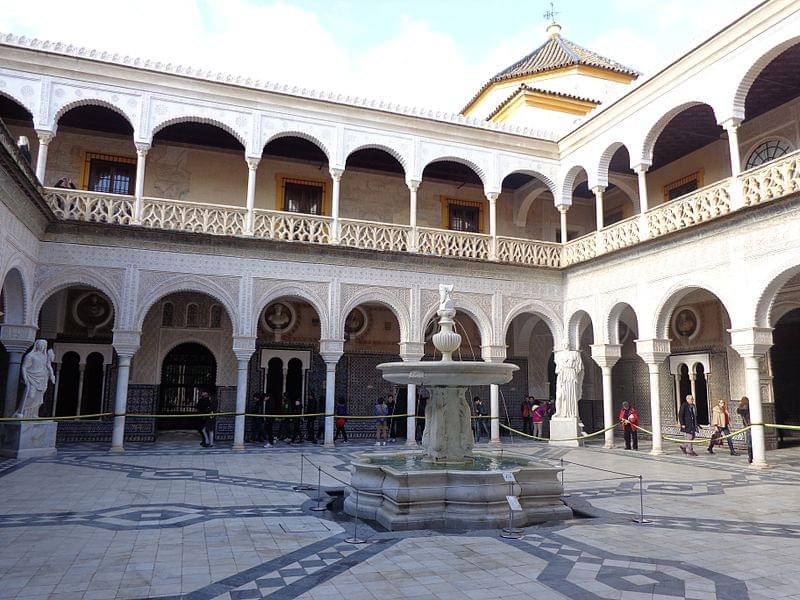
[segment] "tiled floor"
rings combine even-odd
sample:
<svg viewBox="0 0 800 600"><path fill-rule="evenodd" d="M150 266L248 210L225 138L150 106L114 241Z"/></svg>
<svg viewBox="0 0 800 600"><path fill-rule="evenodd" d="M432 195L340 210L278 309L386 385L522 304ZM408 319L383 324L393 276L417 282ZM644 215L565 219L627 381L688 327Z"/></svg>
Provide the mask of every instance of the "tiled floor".
<svg viewBox="0 0 800 600"><path fill-rule="evenodd" d="M187 441L130 446L124 456L109 455L102 446L66 446L53 459L0 462L0 599L44 599L183 598L348 600L412 598L453 599L692 599L800 598L800 448L769 453L770 470L749 470L745 458L719 454L688 458L672 449L662 457L597 447L569 450L516 442L505 447L565 466L567 502L581 513L594 517L526 529L521 540L501 539L498 531L389 533L360 524L359 536L368 539L364 545L345 542L353 533L353 521L336 513L312 512L317 490L295 491L303 460L305 481L316 483L320 465L322 488L334 492L349 478L348 464L355 452L369 449L352 445L331 450L317 447L253 448L241 454L222 447L207 451ZM645 525L634 523L641 510L638 475L642 475Z"/></svg>

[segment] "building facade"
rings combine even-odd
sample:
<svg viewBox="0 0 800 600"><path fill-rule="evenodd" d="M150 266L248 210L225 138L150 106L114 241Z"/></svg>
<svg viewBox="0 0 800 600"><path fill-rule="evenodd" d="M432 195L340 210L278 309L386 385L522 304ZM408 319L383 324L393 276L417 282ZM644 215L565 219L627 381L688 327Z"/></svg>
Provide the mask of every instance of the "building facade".
<svg viewBox="0 0 800 600"><path fill-rule="evenodd" d="M510 385L473 392L490 399L492 416L516 419L523 395L551 396L554 383L552 352L566 346L583 352L586 375L580 409L587 432L609 426L624 399L636 404L659 452L663 433L675 433L679 397L694 393L702 422L714 402L750 397L756 465L779 440L763 423L800 423L795 356L800 329L800 10L794 2L773 0L760 5L647 80L628 70L577 116L571 96L581 97L579 88L535 87L527 70L512 75L515 100L481 117L443 114L278 85L9 35L0 39L0 117L5 122L0 213L0 275L2 298L0 377L8 416L19 398L19 361L37 336L47 339L56 354L58 379L39 415L84 417L59 423L59 439L108 441L120 452L126 440L153 440L164 428L190 426L186 421L129 415L189 414L201 390L215 391L230 418L220 419L219 431L241 449L246 433L244 411L253 392L322 397L329 414L336 396L346 396L352 414L367 415L377 397L395 391L409 413L420 390L393 390L375 371L378 363L434 356L430 338L440 282L454 284L463 360L512 361L522 367ZM587 75L574 64L545 63L543 73L579 86ZM549 109L560 132L534 127ZM14 143L20 135L30 140L31 166ZM332 418L327 417L325 439L332 444ZM493 419L492 438L500 439L500 419ZM561 34L551 27L547 46Z"/></svg>

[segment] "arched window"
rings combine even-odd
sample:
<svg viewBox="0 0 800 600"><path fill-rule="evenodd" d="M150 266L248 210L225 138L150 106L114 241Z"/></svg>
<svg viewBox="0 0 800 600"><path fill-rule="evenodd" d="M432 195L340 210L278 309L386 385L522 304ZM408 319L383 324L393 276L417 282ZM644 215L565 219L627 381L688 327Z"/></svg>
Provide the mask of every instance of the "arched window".
<svg viewBox="0 0 800 600"><path fill-rule="evenodd" d="M764 142L755 148L748 158L746 164L745 169L747 170L771 161L791 152L792 148L787 142L777 139L772 139Z"/></svg>
<svg viewBox="0 0 800 600"><path fill-rule="evenodd" d="M213 304L210 309L209 328L220 328L222 319L222 307L218 304Z"/></svg>
<svg viewBox="0 0 800 600"><path fill-rule="evenodd" d="M189 303L186 308L186 327L199 327L199 316L198 305L195 303Z"/></svg>
<svg viewBox="0 0 800 600"><path fill-rule="evenodd" d="M162 327L174 327L174 306L172 302L164 302L162 308Z"/></svg>

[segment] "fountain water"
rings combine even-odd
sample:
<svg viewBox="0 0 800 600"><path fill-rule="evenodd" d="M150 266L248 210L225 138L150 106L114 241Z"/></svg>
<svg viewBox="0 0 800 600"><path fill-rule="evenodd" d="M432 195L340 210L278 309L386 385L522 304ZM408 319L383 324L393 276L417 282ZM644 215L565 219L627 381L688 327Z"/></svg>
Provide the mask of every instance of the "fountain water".
<svg viewBox="0 0 800 600"><path fill-rule="evenodd" d="M461 336L453 331L456 311L451 297L452 285L440 287L439 325L441 329L433 337L433 344L442 355L441 361L402 362L378 364L385 379L392 383L424 385L431 393L426 409L422 451L364 453L353 461L354 470L345 502L345 512L377 521L390 530L430 527L492 527L508 523L508 492L518 497L522 510L516 514L515 525L522 525L556 519L571 518L572 512L560 499L562 488L557 476L560 469L535 463L531 458L502 452L474 452L470 403L467 393L470 386L508 383L518 367L514 364L452 361L452 355L461 345ZM512 472L517 483L510 485L504 478L504 473Z"/></svg>

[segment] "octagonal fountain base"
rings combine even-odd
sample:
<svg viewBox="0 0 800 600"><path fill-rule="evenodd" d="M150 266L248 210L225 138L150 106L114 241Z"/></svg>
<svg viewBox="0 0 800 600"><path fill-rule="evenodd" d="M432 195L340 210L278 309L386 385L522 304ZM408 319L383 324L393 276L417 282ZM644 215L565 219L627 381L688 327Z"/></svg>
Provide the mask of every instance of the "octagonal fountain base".
<svg viewBox="0 0 800 600"><path fill-rule="evenodd" d="M476 452L472 464L441 466L423 462L421 452L373 453L357 455L353 463L354 470L344 505L345 513L377 522L390 531L430 528L461 529L495 528L507 526L509 521L509 506L505 496L514 494L518 499L523 511L514 513L513 525L517 527L554 520L571 519L573 513L560 499L563 488L557 476L561 469L537 464L528 457L506 453ZM504 471L513 473L517 482L512 491L503 476Z"/></svg>

